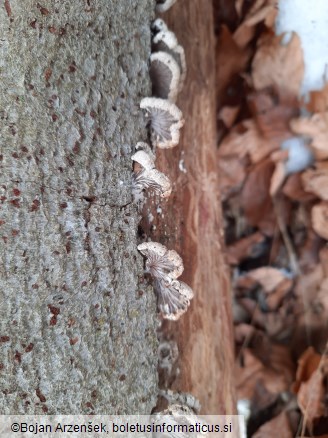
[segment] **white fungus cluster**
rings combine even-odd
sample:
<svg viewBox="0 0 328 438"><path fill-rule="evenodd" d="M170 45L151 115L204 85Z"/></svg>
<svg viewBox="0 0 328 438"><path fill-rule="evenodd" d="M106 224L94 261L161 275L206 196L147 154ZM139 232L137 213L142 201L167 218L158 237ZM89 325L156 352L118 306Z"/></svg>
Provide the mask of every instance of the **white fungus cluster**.
<svg viewBox="0 0 328 438"><path fill-rule="evenodd" d="M186 76L186 63L184 49L179 43L174 33L170 31L165 23L162 19L156 19L152 25L152 53L150 57L150 66L149 71L152 84L152 97L143 98L139 106L145 111L147 121L151 132L151 139L153 146L165 149L175 147L179 142L180 134L180 130L184 124L182 113L175 104L178 94L181 89ZM169 2L162 2L160 6L168 5Z"/></svg>
<svg viewBox="0 0 328 438"><path fill-rule="evenodd" d="M182 113L175 103L186 75L186 64L184 50L178 43L176 36L168 28L163 19L156 19L152 25L152 51L149 71L152 84L152 97L146 97L141 100L140 106L145 112L147 122L151 132L151 141L154 151L157 147L165 149L172 148L178 144L180 136L180 130L184 123ZM146 242L139 245L138 249L146 258L146 270L153 278L155 291L157 295L158 308L164 319L176 320L187 311L194 293L187 284L178 280L184 269L182 260L176 251L167 249L164 245L156 242ZM168 197L171 193L172 187L171 183L167 176L155 168L155 155L148 145L140 142L136 146L137 151L131 158L140 165L142 169L133 174L133 193L136 200L145 189L150 189L164 198ZM177 0L157 0L156 11L162 12L168 9Z"/></svg>
<svg viewBox="0 0 328 438"><path fill-rule="evenodd" d="M146 257L146 272L152 275L154 282L154 287L158 300L158 308L162 315L166 319L175 320L179 319L182 314L186 312L190 304L190 301L193 297L193 291L188 285L181 281L176 280L184 271L183 261L177 252L173 250L169 250L162 244L155 242L144 242L138 246L138 250Z"/></svg>
<svg viewBox="0 0 328 438"><path fill-rule="evenodd" d="M155 157L147 143L139 142L136 146L137 152L130 158L142 166L142 170L133 174L132 189L135 199L138 199L145 189L150 189L164 198L170 196L172 189L171 183L168 177L155 168Z"/></svg>

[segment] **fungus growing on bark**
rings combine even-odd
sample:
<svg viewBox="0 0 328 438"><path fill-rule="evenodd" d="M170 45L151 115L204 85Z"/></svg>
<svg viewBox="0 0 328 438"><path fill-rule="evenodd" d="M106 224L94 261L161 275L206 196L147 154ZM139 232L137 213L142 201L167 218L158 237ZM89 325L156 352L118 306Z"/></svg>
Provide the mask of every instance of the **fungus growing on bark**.
<svg viewBox="0 0 328 438"><path fill-rule="evenodd" d="M180 77L180 68L175 59L168 53L160 51L152 54L150 57L150 67L149 72L152 84L152 96L172 101L170 102L175 102L179 91Z"/></svg>
<svg viewBox="0 0 328 438"><path fill-rule="evenodd" d="M193 297L193 292L191 288L186 284L177 280L170 280L167 278L166 280L159 278L154 278L154 288L158 298L158 308L162 314L163 318L171 320L178 320L187 310L190 304L190 301Z"/></svg>
<svg viewBox="0 0 328 438"><path fill-rule="evenodd" d="M166 24L163 19L159 18L158 18L154 20L151 25L151 30L154 35L161 31L165 31L169 29L168 28Z"/></svg>
<svg viewBox="0 0 328 438"><path fill-rule="evenodd" d="M180 128L184 125L184 121L182 117L182 113L176 105L164 99L163 99L153 97L143 98L140 104L140 108L145 110L148 121L151 131L151 138L153 145L163 149L175 147L178 144L180 136Z"/></svg>
<svg viewBox="0 0 328 438"><path fill-rule="evenodd" d="M144 189L151 188L162 197L165 198L170 195L172 190L172 186L170 181L168 177L159 171L155 167L155 157L147 144L143 143L138 143L136 147L142 147L139 145L145 145L143 146L146 150L148 147L148 153L144 150L139 150L130 158L139 164L144 168L133 175L133 192L136 198L141 194Z"/></svg>
<svg viewBox="0 0 328 438"><path fill-rule="evenodd" d="M156 19L153 24L154 32L154 36L152 40L152 52L165 52L169 54L174 58L180 69L180 73L179 90L180 91L183 85L186 75L187 70L186 63L185 53L183 47L179 44L177 39L174 33L168 29L166 25L163 21L159 22Z"/></svg>
<svg viewBox="0 0 328 438"><path fill-rule="evenodd" d="M182 274L184 268L182 260L176 251L167 249L164 245L156 242L146 242L138 245L138 250L147 258L146 263L146 271L151 274L154 279L154 288L158 298L158 308L162 315L166 319L175 320L179 319L182 314L186 312L190 304L190 301L193 297L193 291L188 285L176 279Z"/></svg>
<svg viewBox="0 0 328 438"><path fill-rule="evenodd" d="M155 8L156 12L160 12L161 13L166 11L178 0L157 0L156 2L156 6Z"/></svg>
<svg viewBox="0 0 328 438"><path fill-rule="evenodd" d="M150 273L153 277L160 278L166 280L168 276L172 280L177 279L183 272L184 268L182 259L177 252L173 250L169 250L163 245L157 242L145 242L139 245L138 246L138 250L147 258L146 265L146 271Z"/></svg>

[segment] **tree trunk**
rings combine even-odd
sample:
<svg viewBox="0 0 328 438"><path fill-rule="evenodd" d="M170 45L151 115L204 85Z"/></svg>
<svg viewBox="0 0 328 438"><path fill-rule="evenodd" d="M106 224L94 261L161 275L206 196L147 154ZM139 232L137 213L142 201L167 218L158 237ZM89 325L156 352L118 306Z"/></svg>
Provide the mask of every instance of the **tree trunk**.
<svg viewBox="0 0 328 438"><path fill-rule="evenodd" d="M233 376L233 368L234 364L230 277L228 269L224 261L223 224L219 190L216 151L216 118L215 45L212 0L179 0L163 18L176 34L179 42L185 49L188 70L186 83L177 103L183 113L185 121L179 146L171 150L158 150L158 167L174 181L174 190L167 203L161 205L161 214L157 216L155 211L151 212L155 219L151 224L145 224L145 231L154 241L159 240L169 248L177 250L183 256L185 271L181 279L193 287L195 296L187 313L177 322L166 322L162 328L163 338L177 341L179 349L178 374L171 377L171 388L191 393L201 402L203 414L235 413L235 394Z"/></svg>
<svg viewBox="0 0 328 438"><path fill-rule="evenodd" d="M150 51L150 21L153 17L154 0L101 0L77 2L71 1L4 0L0 8L1 49L0 60L0 164L1 208L0 213L1 253L0 362L0 413L46 413L50 414L103 413L149 413L156 401L157 371L155 299L151 289L143 284L143 261L137 250L136 232L139 216L131 200L131 154L135 143L147 137L139 104L140 98L150 94L147 62Z"/></svg>

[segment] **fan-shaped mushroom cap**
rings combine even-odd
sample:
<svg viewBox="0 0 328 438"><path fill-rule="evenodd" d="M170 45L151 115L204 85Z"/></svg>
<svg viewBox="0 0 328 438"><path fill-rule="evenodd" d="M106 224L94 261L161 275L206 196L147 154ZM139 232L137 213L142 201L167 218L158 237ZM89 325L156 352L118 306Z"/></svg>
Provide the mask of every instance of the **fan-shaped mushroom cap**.
<svg viewBox="0 0 328 438"><path fill-rule="evenodd" d="M175 102L179 91L181 73L180 72L180 68L175 59L168 53L160 51L152 54L150 57L150 67L149 71L152 84L152 92L153 96Z"/></svg>
<svg viewBox="0 0 328 438"><path fill-rule="evenodd" d="M140 164L144 169L149 170L153 169L155 166L155 158L156 157L152 156L143 150L138 150L135 154L131 156L131 159L136 162Z"/></svg>
<svg viewBox="0 0 328 438"><path fill-rule="evenodd" d="M193 297L193 292L191 288L184 283L176 280L170 282L160 278L156 278L154 282L154 287L157 294L158 300L158 308L162 315L164 319L174 320L178 320L187 310L190 304L190 301Z"/></svg>
<svg viewBox="0 0 328 438"><path fill-rule="evenodd" d="M184 81L186 77L187 70L185 54L183 47L179 44L177 39L174 33L168 29L166 30L161 30L157 33L155 35L152 40L152 51L157 52L161 51L170 54L174 58L178 65L180 69L180 73L179 92L183 85Z"/></svg>
<svg viewBox="0 0 328 438"><path fill-rule="evenodd" d="M156 6L155 8L156 12L164 12L168 10L177 0L157 0L156 2Z"/></svg>
<svg viewBox="0 0 328 438"><path fill-rule="evenodd" d="M164 99L150 97L141 100L140 107L146 111L150 124L153 145L162 148L172 148L178 144L180 136L180 128L184 125L184 121L182 117L182 113L176 105Z"/></svg>
<svg viewBox="0 0 328 438"><path fill-rule="evenodd" d="M161 197L165 198L169 197L172 191L172 185L170 179L165 175L161 172L156 169L151 169L145 172L145 176L155 182L159 187L159 192Z"/></svg>
<svg viewBox="0 0 328 438"><path fill-rule="evenodd" d="M131 158L142 166L144 169L133 175L133 192L135 196L139 195L142 191L147 188L151 188L162 197L164 198L168 197L171 193L172 189L172 185L170 179L165 175L159 171L155 168L155 157L152 152L148 153L143 150L138 150Z"/></svg>
<svg viewBox="0 0 328 438"><path fill-rule="evenodd" d="M138 250L147 258L146 264L146 268L154 278L162 278L166 281L170 281L175 279L179 277L182 273L184 269L182 259L177 252L173 250L169 250L163 245L159 243L155 242L144 242L138 246Z"/></svg>

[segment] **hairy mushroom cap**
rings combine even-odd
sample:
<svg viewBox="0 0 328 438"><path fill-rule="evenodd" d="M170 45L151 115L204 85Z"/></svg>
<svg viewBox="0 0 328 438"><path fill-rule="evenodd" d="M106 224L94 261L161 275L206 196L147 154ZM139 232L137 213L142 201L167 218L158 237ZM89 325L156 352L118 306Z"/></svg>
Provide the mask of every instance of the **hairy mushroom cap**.
<svg viewBox="0 0 328 438"><path fill-rule="evenodd" d="M180 136L180 128L184 125L184 121L182 117L182 113L176 105L164 99L150 97L141 99L140 108L145 110L150 124L152 141L154 146L158 146L160 148L172 148L178 144Z"/></svg>
<svg viewBox="0 0 328 438"><path fill-rule="evenodd" d="M152 84L152 92L153 96L175 102L178 95L180 83L180 68L175 59L168 53L160 51L152 54L150 57L150 67L149 72Z"/></svg>
<svg viewBox="0 0 328 438"><path fill-rule="evenodd" d="M161 13L166 11L178 0L156 0L156 4L155 11Z"/></svg>
<svg viewBox="0 0 328 438"><path fill-rule="evenodd" d="M193 297L193 292L191 288L184 283L177 280L169 281L159 278L155 278L154 284L154 288L157 294L158 304L158 308L162 315L164 319L177 320L187 311L190 304L190 301Z"/></svg>
<svg viewBox="0 0 328 438"><path fill-rule="evenodd" d="M160 194L161 197L166 198L171 194L172 189L172 185L170 179L165 175L159 171L155 168L155 156L150 149L147 153L145 150L138 150L131 158L136 162L140 164L144 169L133 175L133 185L132 189L136 199L140 193L145 189L149 188L153 189L156 193ZM148 144L142 144L147 146L146 149L149 148Z"/></svg>
<svg viewBox="0 0 328 438"><path fill-rule="evenodd" d="M155 156L151 155L143 150L138 150L135 154L131 156L131 159L136 162L140 164L144 169L149 170L153 169L155 166Z"/></svg>
<svg viewBox="0 0 328 438"><path fill-rule="evenodd" d="M133 176L133 191L136 195L141 192L145 189L151 189L161 196L162 198L166 198L170 196L172 190L172 186L170 181L168 177L156 169L143 170Z"/></svg>
<svg viewBox="0 0 328 438"><path fill-rule="evenodd" d="M159 188L160 189L156 192L159 193L161 197L165 198L169 197L172 191L172 185L170 179L165 175L161 172L156 169L152 169L150 170L145 172L145 176L155 182L155 183Z"/></svg>
<svg viewBox="0 0 328 438"><path fill-rule="evenodd" d="M186 77L187 70L185 54L183 47L179 44L177 39L174 33L167 29L163 29L156 33L152 40L152 51L157 52L161 51L170 54L174 58L178 65L180 69L180 73L179 90L180 92Z"/></svg>
<svg viewBox="0 0 328 438"><path fill-rule="evenodd" d="M139 251L147 258L146 264L146 268L149 273L155 278L159 278L164 280L167 282L175 279L179 277L182 273L184 269L182 259L177 252L173 250L169 250L163 245L157 242L145 242L137 246Z"/></svg>

